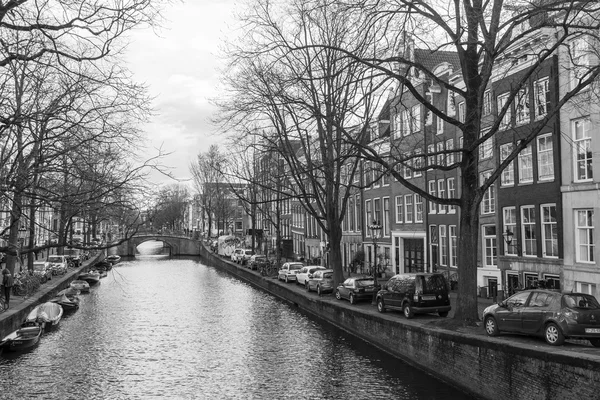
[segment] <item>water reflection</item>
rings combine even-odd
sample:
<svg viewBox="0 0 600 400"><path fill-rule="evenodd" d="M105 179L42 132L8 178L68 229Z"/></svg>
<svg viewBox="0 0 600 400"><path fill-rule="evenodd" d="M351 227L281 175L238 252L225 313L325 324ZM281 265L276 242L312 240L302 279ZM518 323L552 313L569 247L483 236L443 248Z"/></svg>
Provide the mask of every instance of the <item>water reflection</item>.
<svg viewBox="0 0 600 400"><path fill-rule="evenodd" d="M142 257L132 261L123 261L82 300L80 309L63 320L59 329L44 336L38 347L16 357L0 357L0 393L7 398L47 397L54 398L110 398L133 399L174 398L280 399L289 398L328 399L352 398L437 399L460 399L466 396L342 332L318 322L300 311L221 272L193 261Z"/></svg>

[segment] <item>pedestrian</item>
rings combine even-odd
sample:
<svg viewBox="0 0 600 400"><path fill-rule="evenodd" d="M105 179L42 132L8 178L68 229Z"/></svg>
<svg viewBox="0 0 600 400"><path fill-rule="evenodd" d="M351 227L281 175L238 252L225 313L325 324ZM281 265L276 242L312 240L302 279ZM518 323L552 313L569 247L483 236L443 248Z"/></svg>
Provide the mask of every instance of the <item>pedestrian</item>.
<svg viewBox="0 0 600 400"><path fill-rule="evenodd" d="M2 283L5 299L5 309L9 308L10 295L14 281L13 277L10 273L10 271L6 268L2 271L3 277Z"/></svg>

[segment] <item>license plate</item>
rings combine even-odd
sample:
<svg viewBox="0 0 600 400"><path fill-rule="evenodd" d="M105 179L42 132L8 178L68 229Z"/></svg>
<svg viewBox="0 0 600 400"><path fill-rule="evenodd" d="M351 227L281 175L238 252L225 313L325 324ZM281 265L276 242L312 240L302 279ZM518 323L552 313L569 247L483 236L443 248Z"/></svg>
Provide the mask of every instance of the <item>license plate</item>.
<svg viewBox="0 0 600 400"><path fill-rule="evenodd" d="M19 345L23 343L23 342L18 340L14 340L13 342L12 340L12 345Z"/></svg>
<svg viewBox="0 0 600 400"><path fill-rule="evenodd" d="M586 328L585 331L585 333L599 333L600 335L600 329L598 328Z"/></svg>
<svg viewBox="0 0 600 400"><path fill-rule="evenodd" d="M422 300L435 300L436 298L436 296L432 295L425 295L427 296L422 296Z"/></svg>

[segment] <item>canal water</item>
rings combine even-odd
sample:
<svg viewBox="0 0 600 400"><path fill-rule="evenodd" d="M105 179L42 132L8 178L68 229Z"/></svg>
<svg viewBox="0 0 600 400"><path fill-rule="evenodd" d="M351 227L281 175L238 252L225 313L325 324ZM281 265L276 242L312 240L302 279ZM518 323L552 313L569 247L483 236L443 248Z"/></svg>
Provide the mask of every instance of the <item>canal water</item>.
<svg viewBox="0 0 600 400"><path fill-rule="evenodd" d="M82 294L80 310L64 317L58 329L44 334L38 346L25 353L6 353L0 356L0 399L46 398L51 399L380 399L469 399L466 395L447 385L341 331L320 322L279 300L198 261L146 256L119 263L89 294Z"/></svg>

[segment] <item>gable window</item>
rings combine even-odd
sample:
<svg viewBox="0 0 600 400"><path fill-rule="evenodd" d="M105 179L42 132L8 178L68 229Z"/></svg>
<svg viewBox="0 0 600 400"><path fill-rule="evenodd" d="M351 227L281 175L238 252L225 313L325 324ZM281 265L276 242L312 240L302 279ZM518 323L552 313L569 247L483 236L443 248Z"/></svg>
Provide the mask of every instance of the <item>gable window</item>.
<svg viewBox="0 0 600 400"><path fill-rule="evenodd" d="M594 211L591 209L585 209L581 210L576 210L575 222L576 238L576 244L577 248L576 255L576 260L579 262L586 262L593 263L595 259L594 256L594 249L595 245L594 238L594 228L593 221Z"/></svg>
<svg viewBox="0 0 600 400"><path fill-rule="evenodd" d="M510 186L514 185L514 161L511 161L509 165L504 169L501 175L501 186ZM500 163L507 159L513 150L513 143L508 143L500 146Z"/></svg>
<svg viewBox="0 0 600 400"><path fill-rule="evenodd" d="M544 117L547 114L549 106L549 79L548 77L538 80L534 84L534 117L537 119Z"/></svg>
<svg viewBox="0 0 600 400"><path fill-rule="evenodd" d="M536 221L535 214L535 210L534 206L522 206L521 209L521 232L523 248L523 256L536 256L537 252L535 227Z"/></svg>
<svg viewBox="0 0 600 400"><path fill-rule="evenodd" d="M548 134L537 137L537 151L538 173L538 180L544 180L549 181L554 179L554 171L553 148L552 134Z"/></svg>
<svg viewBox="0 0 600 400"><path fill-rule="evenodd" d="M529 92L528 88L520 89L517 94L516 115L516 124L520 125L524 124L529 123L530 117L530 113Z"/></svg>
<svg viewBox="0 0 600 400"><path fill-rule="evenodd" d="M593 179L592 161L591 135L589 131L589 120L585 119L579 119L572 122L572 126L574 142L575 164L575 181L585 181Z"/></svg>
<svg viewBox="0 0 600 400"><path fill-rule="evenodd" d="M395 197L396 213L396 223L402 223L403 221L403 208L404 210L403 201L403 197L404 196L400 195Z"/></svg>
<svg viewBox="0 0 600 400"><path fill-rule="evenodd" d="M542 218L541 220L542 228L541 232L542 236L542 251L544 257L558 258L558 233L556 211L556 205L550 204L541 206L541 214Z"/></svg>
<svg viewBox="0 0 600 400"><path fill-rule="evenodd" d="M521 151L518 156L519 178L519 183L529 183L533 182L533 163L532 148L530 143L526 148Z"/></svg>
<svg viewBox="0 0 600 400"><path fill-rule="evenodd" d="M499 96L498 95L497 102L497 110L499 116L502 110L502 109L507 103L509 95L509 93L506 93ZM510 105L509 105L503 118L502 119L501 127L507 127L511 122L511 109Z"/></svg>

